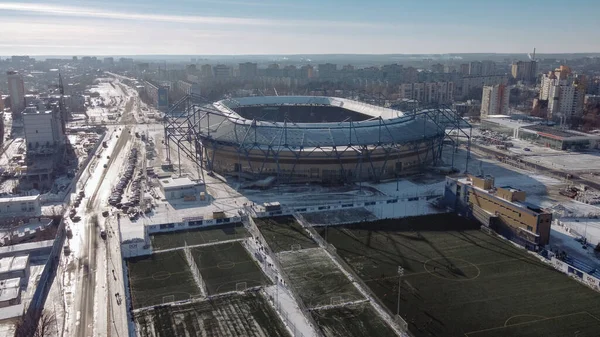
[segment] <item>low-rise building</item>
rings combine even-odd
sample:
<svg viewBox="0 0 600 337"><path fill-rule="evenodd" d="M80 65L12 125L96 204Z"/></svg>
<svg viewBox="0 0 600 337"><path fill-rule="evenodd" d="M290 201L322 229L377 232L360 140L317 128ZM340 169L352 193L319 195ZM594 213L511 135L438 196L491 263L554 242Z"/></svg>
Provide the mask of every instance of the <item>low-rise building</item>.
<svg viewBox="0 0 600 337"><path fill-rule="evenodd" d="M184 198L189 198L193 200L200 197L200 192L204 191L203 183L196 182L186 177L181 177L179 178L165 178L159 180L160 184L160 188L163 194L167 200L172 200Z"/></svg>
<svg viewBox="0 0 600 337"><path fill-rule="evenodd" d="M29 275L29 255L23 255L21 256L16 256L4 257L0 258L0 280L3 280L16 278L20 278L26 281Z"/></svg>
<svg viewBox="0 0 600 337"><path fill-rule="evenodd" d="M0 308L3 308L15 305L18 305L21 301L21 291L20 286L21 280L18 278L14 278L12 279L8 279L0 281Z"/></svg>
<svg viewBox="0 0 600 337"><path fill-rule="evenodd" d="M598 148L600 141L600 136L572 130L564 130L544 125L532 125L521 128L518 134L518 138L533 141L540 145L560 150L578 150Z"/></svg>
<svg viewBox="0 0 600 337"><path fill-rule="evenodd" d="M485 226L531 250L536 250L549 243L552 214L533 204L526 202L526 192L510 186L496 187L492 176L478 176L469 175L460 177L446 177L445 201L448 206L465 215L476 219Z"/></svg>
<svg viewBox="0 0 600 337"><path fill-rule="evenodd" d="M40 195L27 196L13 197L8 197L0 198L0 217L27 216L39 216L41 213L41 208Z"/></svg>

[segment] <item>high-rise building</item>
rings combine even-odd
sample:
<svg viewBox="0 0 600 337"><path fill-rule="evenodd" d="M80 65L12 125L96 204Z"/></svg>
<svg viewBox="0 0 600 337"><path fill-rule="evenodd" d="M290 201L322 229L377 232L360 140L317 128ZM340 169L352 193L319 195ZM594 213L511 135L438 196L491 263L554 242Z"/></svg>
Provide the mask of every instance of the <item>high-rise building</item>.
<svg viewBox="0 0 600 337"><path fill-rule="evenodd" d="M230 79L232 75L232 69L224 64L220 64L213 67L213 71L214 77L215 79L220 81Z"/></svg>
<svg viewBox="0 0 600 337"><path fill-rule="evenodd" d="M459 99L464 99L469 98L472 94L481 92L482 88L486 86L501 84L507 84L508 78L504 75L490 75L486 76L464 76L461 81L457 83L456 94Z"/></svg>
<svg viewBox="0 0 600 337"><path fill-rule="evenodd" d="M7 71L8 89L11 100L11 108L13 117L17 117L22 113L25 108L25 92L23 78L18 72L14 71Z"/></svg>
<svg viewBox="0 0 600 337"><path fill-rule="evenodd" d="M201 77L208 79L213 77L213 73L212 66L208 64L205 64L201 66L201 68L200 73Z"/></svg>
<svg viewBox="0 0 600 337"><path fill-rule="evenodd" d="M483 75L482 72L482 63L478 61L474 61L469 63L469 75L474 76L478 76Z"/></svg>
<svg viewBox="0 0 600 337"><path fill-rule="evenodd" d="M569 121L574 117L578 117L582 115L583 111L586 89L586 78L574 76L571 70L568 66L561 65L560 67L542 76L541 81L541 85L539 99L542 101L547 101L548 110L548 118L563 121Z"/></svg>
<svg viewBox="0 0 600 337"><path fill-rule="evenodd" d="M573 117L581 117L583 114L585 95L585 85L577 79L572 81L570 80L563 81L551 86L550 87L548 97L548 112L549 118L565 122L569 122Z"/></svg>
<svg viewBox="0 0 600 337"><path fill-rule="evenodd" d="M509 115L509 103L510 89L508 86L501 84L497 84L499 85L485 86L483 88L481 110L480 110L482 118L491 115Z"/></svg>
<svg viewBox="0 0 600 337"><path fill-rule="evenodd" d="M446 64L448 65L444 65L444 73L453 73L457 71L457 66L455 65L450 65Z"/></svg>
<svg viewBox="0 0 600 337"><path fill-rule="evenodd" d="M319 64L318 66L318 70L319 78L322 79L332 79L336 77L337 68L336 64L327 63L325 64Z"/></svg>
<svg viewBox="0 0 600 337"><path fill-rule="evenodd" d="M460 73L464 75L468 75L469 74L469 70L470 66L469 64L461 64L460 67Z"/></svg>
<svg viewBox="0 0 600 337"><path fill-rule="evenodd" d="M302 78L309 79L314 77L314 69L312 65L305 65L300 68L300 77Z"/></svg>
<svg viewBox="0 0 600 337"><path fill-rule="evenodd" d="M566 85L568 80L571 78L572 74L571 69L567 66L562 65L553 71L551 71L547 74L543 74L541 78L541 85L539 98L542 100L549 100L550 91L551 87L557 85Z"/></svg>
<svg viewBox="0 0 600 337"><path fill-rule="evenodd" d="M247 63L240 63L239 66L239 77L243 79L252 79L256 77L257 75L257 63L245 62Z"/></svg>
<svg viewBox="0 0 600 337"><path fill-rule="evenodd" d="M398 98L405 99L416 100L423 104L432 103L449 103L452 101L454 94L454 82L427 82L423 83L408 83L400 84L399 89L400 94Z"/></svg>
<svg viewBox="0 0 600 337"><path fill-rule="evenodd" d="M494 75L496 72L496 63L492 61L488 60L485 60L481 62L481 75L485 76L490 75Z"/></svg>
<svg viewBox="0 0 600 337"><path fill-rule="evenodd" d="M281 77L282 72L280 68L280 65L276 63L273 63L268 65L266 70L265 71L265 75L269 77Z"/></svg>
<svg viewBox="0 0 600 337"><path fill-rule="evenodd" d="M106 66L113 66L114 64L114 58L112 57L107 57L103 59L103 64Z"/></svg>
<svg viewBox="0 0 600 337"><path fill-rule="evenodd" d="M60 112L56 112L52 110L39 110L35 107L27 107L23 113L23 121L25 137L28 148L34 149L38 147L52 147L64 143L64 134L60 117Z"/></svg>
<svg viewBox="0 0 600 337"><path fill-rule="evenodd" d="M444 65L439 63L437 64L433 64L431 67L432 72L437 73L443 73L444 71Z"/></svg>
<svg viewBox="0 0 600 337"><path fill-rule="evenodd" d="M520 61L513 63L511 67L511 74L513 78L518 81L523 81L529 83L535 83L537 76L537 61L533 60L525 62Z"/></svg>

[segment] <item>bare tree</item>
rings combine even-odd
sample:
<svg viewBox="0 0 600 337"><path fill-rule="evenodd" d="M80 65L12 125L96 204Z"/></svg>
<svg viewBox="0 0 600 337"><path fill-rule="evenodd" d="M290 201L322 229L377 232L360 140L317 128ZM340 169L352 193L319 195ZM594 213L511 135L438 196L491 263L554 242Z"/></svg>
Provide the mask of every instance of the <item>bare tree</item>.
<svg viewBox="0 0 600 337"><path fill-rule="evenodd" d="M16 322L15 331L15 337L46 337L51 335L51 331L56 331L56 317L54 313L46 310L33 310L26 313Z"/></svg>

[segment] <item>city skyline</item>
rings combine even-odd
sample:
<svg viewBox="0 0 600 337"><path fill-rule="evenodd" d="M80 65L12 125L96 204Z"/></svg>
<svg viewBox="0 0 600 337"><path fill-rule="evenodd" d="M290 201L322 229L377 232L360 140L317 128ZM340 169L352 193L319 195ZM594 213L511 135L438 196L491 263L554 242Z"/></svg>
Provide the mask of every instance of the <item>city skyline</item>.
<svg viewBox="0 0 600 337"><path fill-rule="evenodd" d="M2 54L57 55L79 54L110 55L188 55L333 54L389 54L498 53L528 53L534 46L546 53L587 52L600 52L600 44L594 35L600 25L593 17L600 4L591 1L581 0L569 2L569 14L562 17L559 25L547 24L548 16L543 14L563 11L565 6L557 1L540 1L491 3L472 1L413 3L382 0L366 4L353 0L322 3L312 0L297 3L285 0L276 2L236 1L172 1L167 4L159 1L85 1L63 0L49 2L35 1L0 2L0 18L3 24Z"/></svg>

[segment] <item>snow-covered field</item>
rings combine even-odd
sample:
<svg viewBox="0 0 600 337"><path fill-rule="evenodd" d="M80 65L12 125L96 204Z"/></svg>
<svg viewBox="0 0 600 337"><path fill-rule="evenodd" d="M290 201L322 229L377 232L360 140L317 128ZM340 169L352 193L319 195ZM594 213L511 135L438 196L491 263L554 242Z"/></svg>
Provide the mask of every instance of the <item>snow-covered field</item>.
<svg viewBox="0 0 600 337"><path fill-rule="evenodd" d="M338 305L339 304L365 299L362 295L356 288L352 282L340 271L336 265L322 248L312 248L295 251L289 251L278 253L277 257L280 261L291 283L290 286L294 288L306 305L311 308L331 305L334 299Z"/></svg>
<svg viewBox="0 0 600 337"><path fill-rule="evenodd" d="M162 306L136 313L135 318L139 336L143 337L174 336L230 337L240 336L253 337L287 337L291 335L268 302L263 292L246 292L242 294L232 294L217 297L207 300L178 305Z"/></svg>
<svg viewBox="0 0 600 337"><path fill-rule="evenodd" d="M579 236L574 234L565 227L557 226L552 226L550 242L546 248L552 251L566 251L568 258L573 259L577 261L577 267L588 273L593 269L600 269L600 260L592 247L585 249L580 241L576 240Z"/></svg>
<svg viewBox="0 0 600 337"><path fill-rule="evenodd" d="M531 162L541 164L545 166L560 169L566 171L582 171L591 172L600 170L600 154L576 153L568 153L562 152L562 154L552 155L535 155L527 156L526 159Z"/></svg>
<svg viewBox="0 0 600 337"><path fill-rule="evenodd" d="M116 80L111 83L106 81L102 81L93 86L89 91L92 93L96 93L100 96L90 98L90 106L87 106L86 113L90 118L92 122L102 121L107 121L109 116L115 116L119 113L123 112L121 107L125 102L127 95L121 89Z"/></svg>
<svg viewBox="0 0 600 337"><path fill-rule="evenodd" d="M563 227L563 228L568 229L570 233L578 237L585 237L589 245L596 246L600 241L600 219L580 218L564 218L559 220ZM598 262L600 263L600 259Z"/></svg>
<svg viewBox="0 0 600 337"><path fill-rule="evenodd" d="M305 213L301 215L312 225L330 225L345 224L364 221L372 221L377 219L374 214L362 207L358 208L352 208L319 212Z"/></svg>

